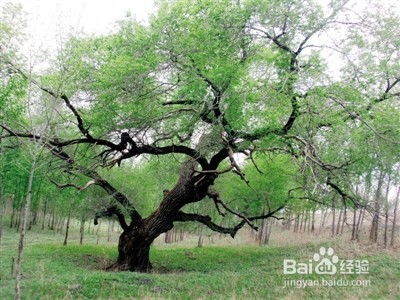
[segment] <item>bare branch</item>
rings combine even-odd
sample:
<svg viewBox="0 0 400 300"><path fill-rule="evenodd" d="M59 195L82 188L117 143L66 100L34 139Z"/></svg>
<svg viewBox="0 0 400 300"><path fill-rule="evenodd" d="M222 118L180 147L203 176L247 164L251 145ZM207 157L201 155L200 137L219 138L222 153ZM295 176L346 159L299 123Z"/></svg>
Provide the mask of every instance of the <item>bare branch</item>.
<svg viewBox="0 0 400 300"><path fill-rule="evenodd" d="M82 191L86 189L90 186L95 184L97 183L93 180L89 181L83 186L78 186L74 184L70 183L64 184L60 184L55 181L52 179L50 179L51 182L56 185L59 189L63 189L68 187L72 187L78 190L78 191Z"/></svg>
<svg viewBox="0 0 400 300"><path fill-rule="evenodd" d="M185 213L180 211L174 216L174 221L184 222L189 221L196 221L201 223L205 225L212 230L220 233L232 235L230 237L234 238L237 232L247 223L244 219L234 227L229 228L218 225L213 222L210 216L198 215L200 214ZM283 205L272 211L269 211L267 214L246 218L250 221L252 221L260 219L264 219L272 217L278 219L282 219L275 216L274 215L279 211L284 208L285 205Z"/></svg>
<svg viewBox="0 0 400 300"><path fill-rule="evenodd" d="M112 206L107 209L103 211L99 212L95 214L94 223L94 225L98 225L98 219L102 217L109 217L113 215L116 215L121 226L123 230L125 230L129 228L129 227L126 222L125 218L122 212L116 206Z"/></svg>

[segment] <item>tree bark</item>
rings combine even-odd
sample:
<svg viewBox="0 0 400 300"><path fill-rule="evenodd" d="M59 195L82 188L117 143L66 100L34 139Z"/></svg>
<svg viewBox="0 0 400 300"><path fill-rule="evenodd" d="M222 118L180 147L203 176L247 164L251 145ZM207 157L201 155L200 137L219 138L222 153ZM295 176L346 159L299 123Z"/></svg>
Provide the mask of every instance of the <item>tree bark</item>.
<svg viewBox="0 0 400 300"><path fill-rule="evenodd" d="M339 209L339 214L336 230L336 235L339 235L341 226L342 224L341 225L342 221L341 223L342 217L342 209Z"/></svg>
<svg viewBox="0 0 400 300"><path fill-rule="evenodd" d="M356 207L354 207L353 211L353 215L352 232L351 239L353 242L356 238L356 224L357 212Z"/></svg>
<svg viewBox="0 0 400 300"><path fill-rule="evenodd" d="M381 191L384 179L384 174L381 170L380 172L377 185L377 189L375 194L374 205L374 212L371 224L370 233L370 237L369 237L371 242L376 243L378 238L379 215L380 213L380 205Z"/></svg>
<svg viewBox="0 0 400 300"><path fill-rule="evenodd" d="M82 217L80 224L80 243L82 246L83 242L84 234L84 229L85 219Z"/></svg>
<svg viewBox="0 0 400 300"><path fill-rule="evenodd" d="M334 236L335 234L335 214L336 216L335 207L335 198L333 198L332 201L332 230L331 235Z"/></svg>
<svg viewBox="0 0 400 300"><path fill-rule="evenodd" d="M199 248L203 247L203 232L202 227L199 231L198 241L197 246Z"/></svg>
<svg viewBox="0 0 400 300"><path fill-rule="evenodd" d="M347 209L345 206L344 209L342 221L340 233L342 235L344 231L344 228L347 222Z"/></svg>
<svg viewBox="0 0 400 300"><path fill-rule="evenodd" d="M315 231L315 216L316 210L317 209L313 208L312 215L311 228L311 232L314 233Z"/></svg>
<svg viewBox="0 0 400 300"><path fill-rule="evenodd" d="M65 236L64 240L63 245L67 245L69 231L70 223L71 212L69 212L68 215L66 225Z"/></svg>
<svg viewBox="0 0 400 300"><path fill-rule="evenodd" d="M43 213L43 217L41 226L41 230L44 230L45 226L45 221L47 213L47 202L48 202L47 198L45 198L44 205Z"/></svg>
<svg viewBox="0 0 400 300"><path fill-rule="evenodd" d="M395 204L394 210L393 213L393 220L391 236L390 246L392 247L394 246L395 236L396 227L397 217L397 212L399 203L400 193L400 186L397 191L396 199Z"/></svg>
<svg viewBox="0 0 400 300"><path fill-rule="evenodd" d="M358 222L357 220L356 235L356 240L359 241L360 237L360 230L362 227L365 214L365 209L363 208L361 208L359 215Z"/></svg>
<svg viewBox="0 0 400 300"><path fill-rule="evenodd" d="M151 270L152 266L150 262L149 256L150 250L150 246L153 240L147 238L145 232L142 228L135 228L135 229L123 232L119 238L118 251L119 253L117 262L107 268L109 270L128 271L147 272Z"/></svg>
<svg viewBox="0 0 400 300"><path fill-rule="evenodd" d="M32 162L28 180L27 195L25 201L24 211L21 230L20 232L20 236L17 257L15 269L16 273L15 298L17 300L21 300L21 282L22 272L21 268L22 260L22 256L23 252L25 235L27 227L27 223L29 215L29 211L31 202L32 194L32 190L33 178L35 170L36 164L35 158Z"/></svg>
<svg viewBox="0 0 400 300"><path fill-rule="evenodd" d="M391 178L389 174L386 190L385 197L385 216L384 235L384 247L387 248L388 244L388 229L389 211L389 197Z"/></svg>
<svg viewBox="0 0 400 300"><path fill-rule="evenodd" d="M6 208L6 203L4 198L4 185L0 186L0 246L1 244L3 233L3 215Z"/></svg>
<svg viewBox="0 0 400 300"><path fill-rule="evenodd" d="M108 220L107 233L107 242L110 242L111 236L111 224L110 220Z"/></svg>

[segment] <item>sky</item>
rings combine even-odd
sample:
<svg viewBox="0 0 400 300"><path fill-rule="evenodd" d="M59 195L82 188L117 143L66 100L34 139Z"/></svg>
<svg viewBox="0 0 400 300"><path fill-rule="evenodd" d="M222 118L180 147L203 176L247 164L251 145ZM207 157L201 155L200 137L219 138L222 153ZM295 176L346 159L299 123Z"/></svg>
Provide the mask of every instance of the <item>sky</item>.
<svg viewBox="0 0 400 300"><path fill-rule="evenodd" d="M150 15L155 12L155 7L154 0L0 0L0 5L7 2L16 3L20 3L26 13L27 22L27 26L26 30L28 34L24 47L28 53L28 50L37 49L47 50L51 53L57 53L57 47L61 44L60 39L66 39L68 35L72 33L98 34L107 34L116 28L116 21L120 20L126 16L128 11L139 21L143 22L147 22ZM393 10L400 14L400 0L380 0L379 3L391 6ZM350 6L355 10L360 9L371 0L351 0ZM329 1L328 0L315 0L321 4Z"/></svg>
<svg viewBox="0 0 400 300"><path fill-rule="evenodd" d="M46 49L52 52L56 51L61 37L65 38L68 33L102 34L107 34L116 28L116 21L123 19L129 11L138 21L147 22L149 17L155 10L154 0L47 0L0 0L0 8L5 2L18 3L22 5L23 10L26 14L27 25L26 29L27 35L25 49Z"/></svg>

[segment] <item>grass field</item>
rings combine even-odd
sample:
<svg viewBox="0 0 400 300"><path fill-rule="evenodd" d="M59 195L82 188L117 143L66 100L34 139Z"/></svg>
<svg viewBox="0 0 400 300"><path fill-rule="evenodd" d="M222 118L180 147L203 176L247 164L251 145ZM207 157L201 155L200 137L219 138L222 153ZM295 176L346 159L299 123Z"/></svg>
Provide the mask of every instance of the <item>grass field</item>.
<svg viewBox="0 0 400 300"><path fill-rule="evenodd" d="M338 240L330 243L324 242L323 245L334 247L339 257L355 259L361 258L369 260L370 270L368 275L288 275L284 275L282 270L283 260L289 258L307 262L318 249L320 244L309 243L296 246L213 246L208 245L202 248L196 248L188 245L156 246L152 248L151 257L154 267L153 274L142 274L127 272L108 272L101 270L114 260L117 254L115 245L109 244L96 245L89 235L86 245L78 245L76 240L65 246L60 245L61 236L50 233L29 232L24 256L23 271L23 299L209 299L400 299L400 262L398 253L369 248ZM6 234L1 247L0 299L14 299L14 279L11 275L11 262L16 253L17 234L13 231ZM340 277L348 280L359 279L370 279L370 286L337 287L284 287L285 279L298 280L332 279Z"/></svg>

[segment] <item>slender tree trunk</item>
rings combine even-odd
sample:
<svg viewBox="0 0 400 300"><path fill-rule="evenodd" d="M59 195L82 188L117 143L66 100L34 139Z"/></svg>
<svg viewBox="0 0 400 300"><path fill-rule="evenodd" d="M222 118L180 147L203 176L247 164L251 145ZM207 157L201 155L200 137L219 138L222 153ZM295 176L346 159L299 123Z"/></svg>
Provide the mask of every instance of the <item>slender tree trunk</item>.
<svg viewBox="0 0 400 300"><path fill-rule="evenodd" d="M269 242L272 231L272 227L274 223L273 220L271 220L267 219L267 226L268 224L267 231L265 240L265 244L268 244Z"/></svg>
<svg viewBox="0 0 400 300"><path fill-rule="evenodd" d="M57 231L58 233L62 233L62 230L64 226L65 221L64 217L60 217L60 221L59 222Z"/></svg>
<svg viewBox="0 0 400 300"><path fill-rule="evenodd" d="M0 173L0 246L1 244L3 232L3 218L4 212L6 209L6 203L4 197L4 184L3 175L4 174ZM0 157L2 156L2 152L1 139L0 140ZM1 172L4 166L3 167L3 163L1 166L0 172ZM2 134L3 130L2 131L1 129L0 134Z"/></svg>
<svg viewBox="0 0 400 300"><path fill-rule="evenodd" d="M37 210L35 210L33 216L32 225L36 225L37 223L37 217L38 213Z"/></svg>
<svg viewBox="0 0 400 300"><path fill-rule="evenodd" d="M107 234L107 242L110 242L111 236L111 223L112 222L108 221Z"/></svg>
<svg viewBox="0 0 400 300"><path fill-rule="evenodd" d="M43 213L43 217L41 226L41 230L43 231L45 227L45 221L47 213L47 202L48 202L47 198L45 198L44 205Z"/></svg>
<svg viewBox="0 0 400 300"><path fill-rule="evenodd" d="M387 248L388 240L388 220L389 216L388 211L386 211L385 216L384 234L384 248Z"/></svg>
<svg viewBox="0 0 400 300"><path fill-rule="evenodd" d="M203 246L203 230L202 227L199 231L199 233L197 247L200 248Z"/></svg>
<svg viewBox="0 0 400 300"><path fill-rule="evenodd" d="M85 220L83 216L80 223L80 243L82 246L83 242L84 234L84 230Z"/></svg>
<svg viewBox="0 0 400 300"><path fill-rule="evenodd" d="M15 212L14 202L13 204L14 200L14 196L12 202L12 213L11 215L9 227L11 228L13 227Z"/></svg>
<svg viewBox="0 0 400 300"><path fill-rule="evenodd" d="M300 217L300 226L298 232L302 232L303 228L304 218L305 217L303 212L301 212Z"/></svg>
<svg viewBox="0 0 400 300"><path fill-rule="evenodd" d="M316 208L313 208L312 215L311 228L311 232L314 233L315 231L315 218Z"/></svg>
<svg viewBox="0 0 400 300"><path fill-rule="evenodd" d="M0 188L0 245L1 245L3 233L3 215L6 208L6 203L4 197L4 185L1 185Z"/></svg>
<svg viewBox="0 0 400 300"><path fill-rule="evenodd" d="M378 180L377 189L375 194L374 205L374 212L370 230L370 241L374 243L376 243L378 238L379 216L380 212L380 205L381 189L383 184L384 178L384 174L381 170L380 173Z"/></svg>
<svg viewBox="0 0 400 300"><path fill-rule="evenodd" d="M268 228L266 220L261 220L260 230L258 239L259 243L259 246L261 246L265 244L265 241L267 233Z"/></svg>
<svg viewBox="0 0 400 300"><path fill-rule="evenodd" d="M353 242L356 238L356 225L357 211L356 207L354 207L353 211L353 215L352 232L351 239Z"/></svg>
<svg viewBox="0 0 400 300"><path fill-rule="evenodd" d="M321 215L320 226L318 231L319 235L324 227L326 216L327 209L323 209L321 212Z"/></svg>
<svg viewBox="0 0 400 300"><path fill-rule="evenodd" d="M384 235L384 247L387 248L388 244L388 228L389 210L389 194L390 190L391 178L389 174L386 190L385 197L385 216Z"/></svg>
<svg viewBox="0 0 400 300"><path fill-rule="evenodd" d="M65 236L64 240L63 245L67 245L69 231L70 223L71 212L69 212L68 215L67 219L65 232Z"/></svg>
<svg viewBox="0 0 400 300"><path fill-rule="evenodd" d="M88 224L87 234L90 234L91 224L90 220L89 219Z"/></svg>
<svg viewBox="0 0 400 300"><path fill-rule="evenodd" d="M336 230L336 235L339 235L340 230L342 223L341 225L342 213L342 209L339 209L339 214Z"/></svg>
<svg viewBox="0 0 400 300"><path fill-rule="evenodd" d="M344 209L342 221L340 234L342 235L344 231L344 228L347 222L347 209L345 206Z"/></svg>
<svg viewBox="0 0 400 300"><path fill-rule="evenodd" d="M334 236L335 234L335 214L336 216L335 207L335 198L333 198L332 201L332 231L331 235Z"/></svg>
<svg viewBox="0 0 400 300"><path fill-rule="evenodd" d="M167 231L164 236L164 241L166 244L171 243L171 231Z"/></svg>
<svg viewBox="0 0 400 300"><path fill-rule="evenodd" d="M397 217L397 212L399 203L400 193L400 186L397 191L397 192L394 209L393 214L393 220L391 236L390 246L392 247L394 246L395 238L396 227Z"/></svg>
<svg viewBox="0 0 400 300"><path fill-rule="evenodd" d="M360 212L359 218L357 226L356 237L359 242L359 235L360 231L363 226L363 224L365 216L365 211L367 211L363 208Z"/></svg>
<svg viewBox="0 0 400 300"><path fill-rule="evenodd" d="M22 212L22 208L19 208L17 212L17 216L16 231L18 232L20 231L21 221Z"/></svg>
<svg viewBox="0 0 400 300"><path fill-rule="evenodd" d="M294 231L294 232L298 232L299 222L300 215L298 213L295 218Z"/></svg>
<svg viewBox="0 0 400 300"><path fill-rule="evenodd" d="M54 230L55 222L55 210L53 207L52 216L50 228L50 230Z"/></svg>
<svg viewBox="0 0 400 300"><path fill-rule="evenodd" d="M96 233L96 244L100 243L99 242L99 230L101 225L101 221L100 220L97 226Z"/></svg>
<svg viewBox="0 0 400 300"><path fill-rule="evenodd" d="M286 230L290 230L291 228L291 216L292 218L290 210L287 215L287 220L285 228Z"/></svg>
<svg viewBox="0 0 400 300"><path fill-rule="evenodd" d="M27 223L29 215L29 211L31 203L32 193L32 186L33 180L36 164L35 158L32 162L30 171L29 176L27 191L27 195L25 201L24 213L22 223L20 234L18 250L16 263L15 270L16 271L15 298L17 300L21 300L21 286L22 268L21 270L22 264L22 256L23 252L25 235L27 227Z"/></svg>

